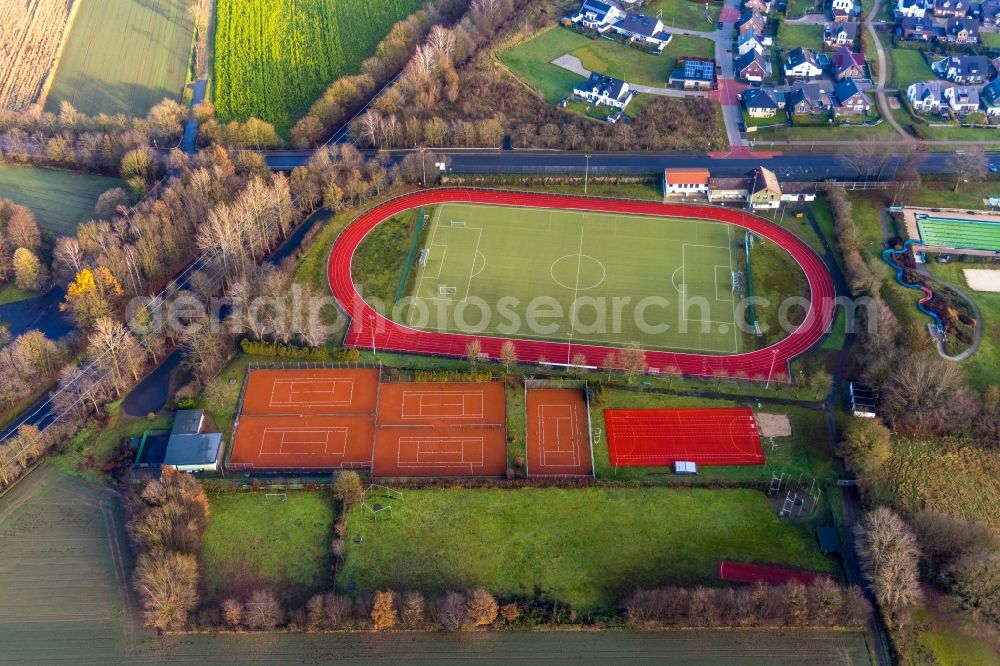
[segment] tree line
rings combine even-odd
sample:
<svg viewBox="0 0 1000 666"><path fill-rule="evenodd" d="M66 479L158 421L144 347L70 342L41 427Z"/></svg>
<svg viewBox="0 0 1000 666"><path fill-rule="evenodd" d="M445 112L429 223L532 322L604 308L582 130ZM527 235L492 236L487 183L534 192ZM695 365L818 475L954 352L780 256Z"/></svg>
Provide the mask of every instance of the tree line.
<svg viewBox="0 0 1000 666"><path fill-rule="evenodd" d="M152 107L145 118L132 118L121 114L88 116L78 111L67 101L61 102L59 113L46 112L36 107L26 111L0 110L0 159L15 163L62 167L83 171L116 174L124 156L131 150L151 146L170 147L179 141L187 111L185 107L172 99L165 99Z"/></svg>
<svg viewBox="0 0 1000 666"><path fill-rule="evenodd" d="M496 53L556 22L564 8L525 0L474 0L465 15L451 28L436 26L416 49L398 80L375 100L370 109L352 124L352 134L359 143L373 148L456 147L500 147L506 136L518 147L551 148L575 150L707 150L723 148L728 143L717 121L718 107L708 99L657 98L647 103L632 123L612 125L592 120L545 103L538 95L516 79L496 61Z"/></svg>

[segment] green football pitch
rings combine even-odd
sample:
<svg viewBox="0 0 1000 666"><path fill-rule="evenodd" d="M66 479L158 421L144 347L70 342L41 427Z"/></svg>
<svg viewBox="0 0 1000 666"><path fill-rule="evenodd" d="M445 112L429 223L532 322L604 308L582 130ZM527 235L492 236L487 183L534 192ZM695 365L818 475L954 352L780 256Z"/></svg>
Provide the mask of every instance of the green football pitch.
<svg viewBox="0 0 1000 666"><path fill-rule="evenodd" d="M738 353L744 346L733 289L735 273L743 268L742 231L729 224L692 219L636 216L557 209L538 209L446 203L434 209L418 268L408 288L409 301L396 317L404 323L418 329L622 346L634 342L646 349L693 351L703 353Z"/></svg>

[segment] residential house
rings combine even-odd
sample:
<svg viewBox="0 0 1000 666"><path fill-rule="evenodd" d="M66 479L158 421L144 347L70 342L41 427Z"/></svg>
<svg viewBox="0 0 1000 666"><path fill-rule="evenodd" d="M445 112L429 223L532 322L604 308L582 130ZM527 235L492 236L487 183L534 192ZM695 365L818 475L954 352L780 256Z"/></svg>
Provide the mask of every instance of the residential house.
<svg viewBox="0 0 1000 666"><path fill-rule="evenodd" d="M694 195L702 196L708 194L710 173L707 169L699 168L682 169L665 169L663 178L664 196L677 195L689 196Z"/></svg>
<svg viewBox="0 0 1000 666"><path fill-rule="evenodd" d="M972 17L979 21L983 26L992 27L1000 25L1000 0L986 0L977 4L973 4L973 13Z"/></svg>
<svg viewBox="0 0 1000 666"><path fill-rule="evenodd" d="M571 18L572 22L579 24L586 28L595 30L604 33L625 16L624 11L614 2L598 0L585 0L577 14Z"/></svg>
<svg viewBox="0 0 1000 666"><path fill-rule="evenodd" d="M896 18L923 18L927 10L927 0L897 0L894 6L894 10Z"/></svg>
<svg viewBox="0 0 1000 666"><path fill-rule="evenodd" d="M591 104L602 105L621 110L625 109L634 94L630 89L628 83L622 80L596 73L592 73L588 81L578 85L574 89L574 95Z"/></svg>
<svg viewBox="0 0 1000 666"><path fill-rule="evenodd" d="M905 18L898 22L896 30L897 36L904 41L916 41L931 42L945 39L945 30L944 26L935 25L930 18Z"/></svg>
<svg viewBox="0 0 1000 666"><path fill-rule="evenodd" d="M749 30L754 30L759 35L763 35L765 31L767 20L760 12L753 10L747 10L742 13L736 24L737 29L740 35Z"/></svg>
<svg viewBox="0 0 1000 666"><path fill-rule="evenodd" d="M846 46L841 46L834 54L831 59L831 67L835 80L840 81L849 78L865 78L865 62L862 54L852 52L850 48Z"/></svg>
<svg viewBox="0 0 1000 666"><path fill-rule="evenodd" d="M1000 117L1000 79L995 79L983 87L980 93L980 100L986 115L992 118L996 118Z"/></svg>
<svg viewBox="0 0 1000 666"><path fill-rule="evenodd" d="M757 32L751 29L739 35L736 44L736 51L738 56L743 56L752 51L758 55L763 55L766 50L766 46L763 38L759 38Z"/></svg>
<svg viewBox="0 0 1000 666"><path fill-rule="evenodd" d="M956 85L947 87L944 91L944 98L949 108L955 113L959 115L964 115L977 112L980 106L980 98L979 89L971 86L962 86Z"/></svg>
<svg viewBox="0 0 1000 666"><path fill-rule="evenodd" d="M803 47L797 47L789 52L784 67L784 71L786 78L805 80L816 78L822 75L823 70L818 61L814 52L810 49Z"/></svg>
<svg viewBox="0 0 1000 666"><path fill-rule="evenodd" d="M748 203L752 209L771 209L780 207L782 195L781 187L776 175L773 171L759 166L747 174L750 181L748 191Z"/></svg>
<svg viewBox="0 0 1000 666"><path fill-rule="evenodd" d="M979 40L980 23L977 20L965 18L956 18L948 18L945 27L945 33L947 41L954 44L976 44Z"/></svg>
<svg viewBox="0 0 1000 666"><path fill-rule="evenodd" d="M937 113L946 102L944 96L944 90L949 85L938 81L923 81L914 83L907 88L906 94L912 108L919 113Z"/></svg>
<svg viewBox="0 0 1000 666"><path fill-rule="evenodd" d="M714 59L694 57L678 58L676 69L672 73L669 79L670 86L679 86L686 90L710 90L715 88L715 82L716 64Z"/></svg>
<svg viewBox="0 0 1000 666"><path fill-rule="evenodd" d="M787 107L795 115L819 115L828 114L834 106L834 101L829 83L823 82L803 83L792 86L787 97Z"/></svg>
<svg viewBox="0 0 1000 666"><path fill-rule="evenodd" d="M824 26L824 43L829 47L836 47L844 45L852 46L855 42L857 37L859 23L855 22L846 22L842 23L826 23Z"/></svg>
<svg viewBox="0 0 1000 666"><path fill-rule="evenodd" d="M830 12L832 17L835 22L845 22L855 20L860 14L860 7L855 4L854 0L831 0L830 7Z"/></svg>
<svg viewBox="0 0 1000 666"><path fill-rule="evenodd" d="M768 88L749 88L743 91L741 97L748 114L752 118L769 118L773 117L783 108L784 102L784 95Z"/></svg>
<svg viewBox="0 0 1000 666"><path fill-rule="evenodd" d="M639 13L630 13L612 26L612 30L618 34L628 37L631 41L655 46L660 50L664 49L671 40L672 35L664 31L664 26L661 20L655 17L649 17Z"/></svg>
<svg viewBox="0 0 1000 666"><path fill-rule="evenodd" d="M773 8L774 0L746 0L742 3L744 9L756 11L764 15L770 14Z"/></svg>
<svg viewBox="0 0 1000 666"><path fill-rule="evenodd" d="M865 86L855 79L849 78L838 82L834 90L834 112L836 116L851 115L867 115L872 105L871 101L865 93Z"/></svg>
<svg viewBox="0 0 1000 666"><path fill-rule="evenodd" d="M984 56L950 56L933 63L930 68L940 77L957 84L982 84L989 80L992 67L988 59Z"/></svg>
<svg viewBox="0 0 1000 666"><path fill-rule="evenodd" d="M737 58L734 63L734 68L736 77L743 80L751 82L759 82L770 78L772 73L770 60L754 52L749 52L743 56Z"/></svg>
<svg viewBox="0 0 1000 666"><path fill-rule="evenodd" d="M941 17L965 17L970 11L971 5L970 0L933 0L933 5L932 7L934 16Z"/></svg>

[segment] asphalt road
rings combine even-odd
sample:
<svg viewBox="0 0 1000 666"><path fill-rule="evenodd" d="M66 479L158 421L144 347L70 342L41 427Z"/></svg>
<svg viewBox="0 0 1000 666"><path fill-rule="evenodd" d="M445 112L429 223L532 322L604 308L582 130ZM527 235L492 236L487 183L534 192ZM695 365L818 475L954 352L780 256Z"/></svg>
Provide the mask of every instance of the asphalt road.
<svg viewBox="0 0 1000 666"><path fill-rule="evenodd" d="M450 159L450 173L467 175L492 173L497 174L546 174L583 173L589 168L590 175L656 173L667 167L700 167L710 169L714 175L725 176L739 175L759 165L767 166L783 178L818 180L829 178L854 179L859 173L840 154L793 154L770 157L738 157L719 159L702 154L688 154L641 152L621 153L593 153L590 157L578 152L544 151L463 150L457 151L441 150L434 153ZM262 151L268 166L274 170L288 170L305 164L313 152L309 149L283 151ZM928 152L922 155L917 168L924 174L947 173L952 170L951 153ZM891 158L886 166L883 176L889 177L900 164L899 158ZM394 160L400 159L409 151L389 151ZM990 162L1000 161L1000 153L989 153Z"/></svg>

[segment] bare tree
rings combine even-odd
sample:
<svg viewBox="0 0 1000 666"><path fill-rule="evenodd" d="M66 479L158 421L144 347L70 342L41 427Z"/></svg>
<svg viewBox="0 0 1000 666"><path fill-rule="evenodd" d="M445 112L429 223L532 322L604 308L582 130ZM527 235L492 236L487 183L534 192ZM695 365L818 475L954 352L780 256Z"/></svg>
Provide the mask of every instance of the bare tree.
<svg viewBox="0 0 1000 666"><path fill-rule="evenodd" d="M470 363L475 364L481 360L482 347L481 342L477 339L473 339L465 346L465 357Z"/></svg>
<svg viewBox="0 0 1000 666"><path fill-rule="evenodd" d="M162 631L180 630L187 626L190 613L198 603L199 597L197 589L199 576L197 559L193 555L170 551L154 551L141 554L137 561L135 573L135 586L143 605L143 615L147 625Z"/></svg>
<svg viewBox="0 0 1000 666"><path fill-rule="evenodd" d="M952 154L948 159L948 163L956 177L954 191L957 192L963 183L975 183L984 181L988 174L988 159L982 146L978 145L968 146L965 151Z"/></svg>
<svg viewBox="0 0 1000 666"><path fill-rule="evenodd" d="M895 429L914 435L945 434L969 424L978 411L978 397L966 384L961 367L957 364L945 361L932 352L907 355L895 366L883 387L882 405L887 418Z"/></svg>
<svg viewBox="0 0 1000 666"><path fill-rule="evenodd" d="M275 593L269 589L260 589L253 592L244 609L244 621L249 628L256 630L270 630L277 626L282 620L282 611Z"/></svg>
<svg viewBox="0 0 1000 666"><path fill-rule="evenodd" d="M897 627L905 623L909 611L921 598L918 571L919 550L916 537L911 529L900 516L888 507L878 507L867 514L855 527L856 545L863 574L889 624Z"/></svg>
<svg viewBox="0 0 1000 666"><path fill-rule="evenodd" d="M645 373L649 367L646 357L645 351L642 350L638 343L632 343L618 352L621 363L630 383L633 379L635 375Z"/></svg>
<svg viewBox="0 0 1000 666"><path fill-rule="evenodd" d="M500 353L499 351L500 360L506 372L510 371L511 366L517 363L517 354L515 344L513 341L508 339L501 344Z"/></svg>

